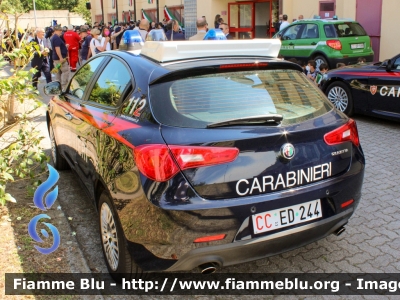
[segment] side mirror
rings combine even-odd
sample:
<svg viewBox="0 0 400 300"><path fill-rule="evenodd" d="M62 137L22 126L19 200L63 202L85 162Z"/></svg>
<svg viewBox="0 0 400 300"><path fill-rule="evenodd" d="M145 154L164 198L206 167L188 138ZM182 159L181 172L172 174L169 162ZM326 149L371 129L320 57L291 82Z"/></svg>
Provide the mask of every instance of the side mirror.
<svg viewBox="0 0 400 300"><path fill-rule="evenodd" d="M57 96L62 94L62 90L61 83L57 81L52 82L48 83L44 86L44 93L49 96L53 96L57 95Z"/></svg>
<svg viewBox="0 0 400 300"><path fill-rule="evenodd" d="M391 71L393 66L393 62L390 58L387 62L386 67L386 71Z"/></svg>

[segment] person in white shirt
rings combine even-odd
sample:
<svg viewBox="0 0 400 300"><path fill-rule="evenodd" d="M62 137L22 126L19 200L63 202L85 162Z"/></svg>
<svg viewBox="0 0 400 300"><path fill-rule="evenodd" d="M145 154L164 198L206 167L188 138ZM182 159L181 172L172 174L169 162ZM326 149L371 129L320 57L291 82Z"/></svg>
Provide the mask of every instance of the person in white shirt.
<svg viewBox="0 0 400 300"><path fill-rule="evenodd" d="M285 28L291 24L287 21L288 19L288 17L285 13L283 16L283 21L280 26L280 30L279 28L280 31L284 29Z"/></svg>
<svg viewBox="0 0 400 300"><path fill-rule="evenodd" d="M106 47L104 51L108 51L111 50L111 46L110 42L111 38L111 33L109 28L107 27L103 27L103 29L101 33L102 37L101 44L102 47L106 42ZM108 37L108 41L107 39Z"/></svg>
<svg viewBox="0 0 400 300"><path fill-rule="evenodd" d="M110 50L110 45L109 40L110 42L110 37L102 37L100 34L100 30L96 28L91 29L91 34L93 37L90 43L90 48L88 58L94 56L99 53L108 50Z"/></svg>
<svg viewBox="0 0 400 300"><path fill-rule="evenodd" d="M34 38L34 33L32 32L31 31L27 37L27 42L30 43L33 39L34 41L35 36Z"/></svg>
<svg viewBox="0 0 400 300"><path fill-rule="evenodd" d="M166 41L167 39L164 29L160 28L162 29L152 29L148 34L146 40L149 41Z"/></svg>
<svg viewBox="0 0 400 300"><path fill-rule="evenodd" d="M146 41L148 33L148 30L150 25L148 20L146 19L142 19L141 21L140 19L139 30L139 31L144 42L145 41Z"/></svg>

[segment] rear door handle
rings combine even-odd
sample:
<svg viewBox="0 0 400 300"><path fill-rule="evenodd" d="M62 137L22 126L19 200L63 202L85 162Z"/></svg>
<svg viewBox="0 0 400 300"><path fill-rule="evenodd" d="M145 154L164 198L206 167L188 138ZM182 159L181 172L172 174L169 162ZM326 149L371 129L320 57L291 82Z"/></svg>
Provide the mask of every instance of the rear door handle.
<svg viewBox="0 0 400 300"><path fill-rule="evenodd" d="M69 121L71 121L73 117L72 116L70 113L66 113L65 116L65 118Z"/></svg>
<svg viewBox="0 0 400 300"><path fill-rule="evenodd" d="M317 43L316 42L312 42L311 45L316 45Z"/></svg>
<svg viewBox="0 0 400 300"><path fill-rule="evenodd" d="M293 43L288 44L291 46L292 46L295 44Z"/></svg>

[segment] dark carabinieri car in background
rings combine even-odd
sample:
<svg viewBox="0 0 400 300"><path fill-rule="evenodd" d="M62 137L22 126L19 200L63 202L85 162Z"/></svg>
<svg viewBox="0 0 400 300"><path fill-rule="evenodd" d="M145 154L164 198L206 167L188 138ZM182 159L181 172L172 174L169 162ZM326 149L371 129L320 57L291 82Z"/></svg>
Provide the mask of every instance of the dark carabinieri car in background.
<svg viewBox="0 0 400 300"><path fill-rule="evenodd" d="M122 273L136 273L144 271L184 271L200 267L203 273L210 273L221 267L268 257L311 243L333 233L340 234L360 201L365 162L355 122L336 110L317 87L305 77L300 66L276 58L280 48L280 40L199 41L146 42L140 55L135 51L110 51L96 55L75 73L66 90L61 92L59 82L46 84L46 93L54 95L49 104L47 117L54 164L59 171L69 166L76 173L99 212L100 236L108 268L114 278L119 279Z"/></svg>
<svg viewBox="0 0 400 300"><path fill-rule="evenodd" d="M325 75L321 83L321 87L329 99L335 106L339 110L350 116L354 113L358 113L398 121L400 120L400 54L390 59L380 63L355 65L344 67L330 71Z"/></svg>

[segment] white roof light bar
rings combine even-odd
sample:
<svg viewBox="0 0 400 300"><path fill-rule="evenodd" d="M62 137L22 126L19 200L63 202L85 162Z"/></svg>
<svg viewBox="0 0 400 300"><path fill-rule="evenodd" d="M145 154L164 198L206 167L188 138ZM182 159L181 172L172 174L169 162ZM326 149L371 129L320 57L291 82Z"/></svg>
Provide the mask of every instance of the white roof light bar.
<svg viewBox="0 0 400 300"><path fill-rule="evenodd" d="M141 55L143 55L153 59L159 62L167 62L176 60L197 58L210 57L244 56L254 56L277 57L281 47L281 41L278 39L254 39L252 40L210 40L188 41L170 41L164 42L146 41L141 51Z"/></svg>

